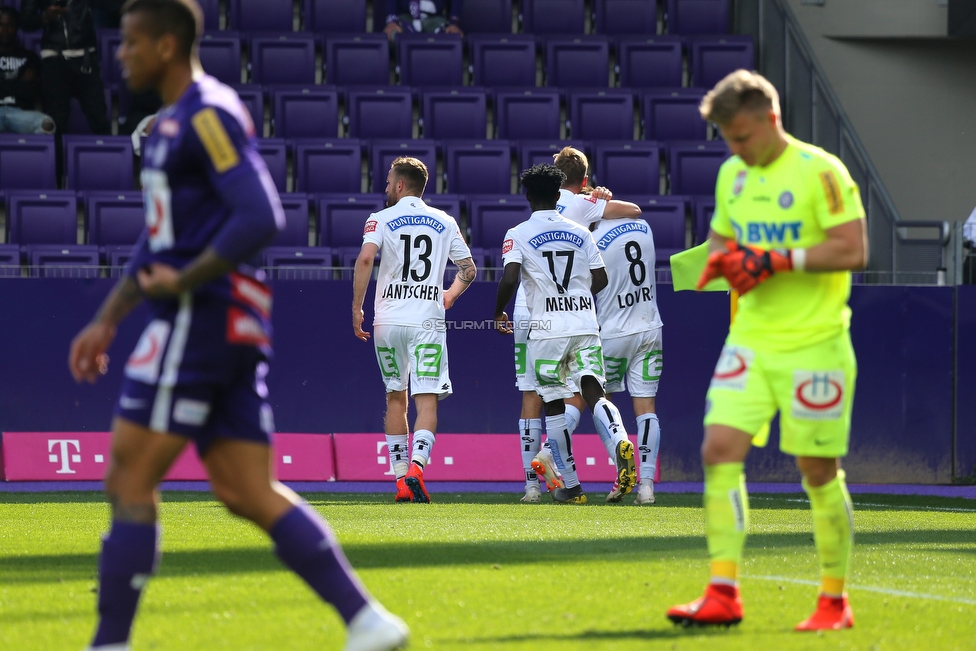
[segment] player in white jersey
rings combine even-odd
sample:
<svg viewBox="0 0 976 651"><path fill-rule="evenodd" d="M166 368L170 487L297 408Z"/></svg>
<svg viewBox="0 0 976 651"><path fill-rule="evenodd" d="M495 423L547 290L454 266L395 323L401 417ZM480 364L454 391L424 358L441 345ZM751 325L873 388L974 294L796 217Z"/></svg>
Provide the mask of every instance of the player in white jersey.
<svg viewBox="0 0 976 651"><path fill-rule="evenodd" d="M387 181L388 208L370 215L364 227L364 242L354 271L353 328L358 339L368 341L370 333L363 331L363 302L377 252L382 251L374 307L375 351L387 393L385 431L390 458L397 482L396 502L430 502L423 480L423 468L428 463L437 425L437 403L452 392L448 369L445 312L474 279L477 271L455 219L446 213L428 206L421 200L428 178L427 167L417 158L402 157L393 161ZM409 385L417 410L412 451L408 460L409 438L407 389ZM459 268L450 289L441 290L448 258Z"/></svg>
<svg viewBox="0 0 976 651"><path fill-rule="evenodd" d="M554 488L561 486L548 449L541 446L542 423L540 417L543 402L536 392L533 375L525 372L528 312L525 302L525 293L521 285L516 295L513 315L517 388L522 392L522 406L519 423L522 459L526 478L526 487L522 502L538 502L541 494L540 478L533 465L541 470L542 477ZM640 216L641 211L636 204L612 199L612 193L604 187L588 188L588 160L584 153L572 147L566 147L554 156L554 165L567 176L560 189L556 209L563 217L587 228L598 220ZM570 380L575 395L566 401L566 416L568 429L572 432L577 428L584 401ZM608 452L612 458L615 452L609 447Z"/></svg>
<svg viewBox="0 0 976 651"><path fill-rule="evenodd" d="M574 395L567 379L572 379L580 389L586 403L614 440L618 479L624 493L629 492L635 480L633 446L628 439L618 411L604 396L603 359L593 298L607 283L603 262L588 230L560 216L555 207L565 174L553 165L538 165L523 172L520 179L533 212L530 218L507 232L503 244L504 273L499 283L495 313L496 328L503 334L513 334L505 310L520 280L525 291L529 322L525 364L527 373L533 376L535 389L544 404L547 436L556 466L563 475L564 486L555 487L552 494L555 502L586 503L586 498L579 483L572 452L571 431L567 426L564 400Z"/></svg>
<svg viewBox="0 0 976 651"><path fill-rule="evenodd" d="M660 442L660 427L655 411L655 398L662 370L662 323L656 302L655 255L653 235L647 223L640 218L597 222L592 234L606 265L608 278L608 287L597 296L597 311L606 369L606 392L612 394L629 389L636 417L640 462L640 484L635 504L640 505L654 503L653 485ZM607 495L607 502L619 502L623 495L616 488Z"/></svg>

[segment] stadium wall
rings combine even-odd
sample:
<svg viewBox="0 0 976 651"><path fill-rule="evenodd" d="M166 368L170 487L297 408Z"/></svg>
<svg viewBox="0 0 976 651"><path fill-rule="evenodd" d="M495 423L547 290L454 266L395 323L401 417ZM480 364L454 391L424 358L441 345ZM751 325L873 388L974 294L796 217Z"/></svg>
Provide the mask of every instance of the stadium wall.
<svg viewBox="0 0 976 651"><path fill-rule="evenodd" d="M811 6L799 0L783 0L791 9L892 198L902 220L964 221L976 204L976 194L972 180L972 160L976 145L976 132L971 121L976 109L976 89L972 72L976 67L976 44L970 39L948 39L947 6L934 0L866 0L859 2L837 2L829 0L822 6ZM758 36L759 0L738 0L737 22L739 30Z"/></svg>
<svg viewBox="0 0 976 651"><path fill-rule="evenodd" d="M976 358L976 343L959 336L958 374L954 325L958 312L960 334L976 328L976 287L854 287L852 335L859 362L851 453L845 463L852 482L947 483L956 475L969 475L976 460L976 371L964 362ZM7 279L0 283L0 302L8 307L0 318L0 370L0 432L100 432L108 430L125 357L134 345L147 313L138 310L119 330L108 375L94 386L74 384L66 368L68 344L110 289L111 280ZM283 281L275 284L275 360L268 378L278 431L310 433L382 432L384 398L372 346L353 338L349 314L350 281ZM728 326L728 297L722 293L673 292L669 284L659 288L659 303L665 323L665 366L657 405L662 424L661 471L665 481L701 480L699 456L705 393ZM521 400L514 386L512 342L489 329L496 289L493 283L475 283L448 315L460 325L449 334L450 367L455 394L440 404L440 432L498 434L514 432ZM775 428L768 448L752 452L746 468L751 480L790 481L799 478L790 459L778 453L778 435ZM519 456L516 448L494 449L488 436L483 454ZM625 395L616 400L631 428L634 414ZM584 416L579 432L594 433L590 416ZM954 383L958 385L958 409L954 412Z"/></svg>

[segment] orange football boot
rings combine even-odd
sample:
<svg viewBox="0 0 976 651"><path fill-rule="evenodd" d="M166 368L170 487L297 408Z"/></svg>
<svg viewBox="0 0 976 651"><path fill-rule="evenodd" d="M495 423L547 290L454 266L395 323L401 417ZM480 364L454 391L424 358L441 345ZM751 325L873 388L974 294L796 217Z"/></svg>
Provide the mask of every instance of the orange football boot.
<svg viewBox="0 0 976 651"><path fill-rule="evenodd" d="M854 623L853 613L846 595L839 597L833 597L821 594L818 599L817 607L814 613L807 619L797 625L795 631L840 630L853 627Z"/></svg>
<svg viewBox="0 0 976 651"><path fill-rule="evenodd" d="M430 503L430 498L423 481L423 471L422 467L415 463L411 462L408 472L405 478L405 483L407 487L412 494L413 502L420 503Z"/></svg>
<svg viewBox="0 0 976 651"><path fill-rule="evenodd" d="M397 491L395 497L395 503L410 502L413 500L413 494L406 484L404 476L396 480Z"/></svg>
<svg viewBox="0 0 976 651"><path fill-rule="evenodd" d="M701 598L687 604L674 606L667 611L666 615L674 624L680 624L685 627L698 626L723 626L727 627L740 623L743 617L743 607L738 588L732 586L709 584Z"/></svg>

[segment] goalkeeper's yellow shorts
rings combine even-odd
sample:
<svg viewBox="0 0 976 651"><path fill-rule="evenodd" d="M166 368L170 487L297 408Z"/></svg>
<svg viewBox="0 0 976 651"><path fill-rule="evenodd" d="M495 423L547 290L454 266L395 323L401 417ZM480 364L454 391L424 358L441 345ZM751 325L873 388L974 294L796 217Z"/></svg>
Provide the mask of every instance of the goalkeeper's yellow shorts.
<svg viewBox="0 0 976 651"><path fill-rule="evenodd" d="M725 425L750 433L755 446L764 447L768 440L770 421L778 410L780 414L780 450L795 456L844 457L848 450L850 423L857 367L849 333L845 330L841 335L805 348L788 352L772 352L743 346L727 340L715 370L707 395L705 425Z"/></svg>

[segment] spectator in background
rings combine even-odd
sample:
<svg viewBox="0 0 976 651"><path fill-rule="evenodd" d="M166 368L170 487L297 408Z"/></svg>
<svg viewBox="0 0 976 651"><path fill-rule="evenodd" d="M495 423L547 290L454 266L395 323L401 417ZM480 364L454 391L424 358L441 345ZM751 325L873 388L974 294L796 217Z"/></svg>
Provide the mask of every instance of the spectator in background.
<svg viewBox="0 0 976 651"><path fill-rule="evenodd" d="M43 30L41 42L41 90L43 111L52 117L59 133L64 133L68 121L71 97L77 98L90 127L94 134L108 134L111 130L105 99L100 67L96 49L96 39L92 21L92 6L90 0L25 0L22 9L22 25L25 31Z"/></svg>
<svg viewBox="0 0 976 651"><path fill-rule="evenodd" d="M463 35L459 25L462 5L462 0L385 0L387 8L386 25L383 32L392 40L395 34L400 32L445 33Z"/></svg>
<svg viewBox="0 0 976 651"><path fill-rule="evenodd" d="M39 88L40 60L36 54L24 48L17 40L20 20L19 12L15 8L7 6L0 6L0 132L9 132L22 134L43 133L50 134L54 133L55 125L51 117L36 110Z"/></svg>

